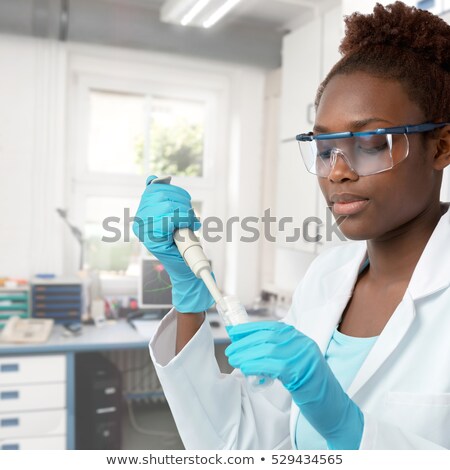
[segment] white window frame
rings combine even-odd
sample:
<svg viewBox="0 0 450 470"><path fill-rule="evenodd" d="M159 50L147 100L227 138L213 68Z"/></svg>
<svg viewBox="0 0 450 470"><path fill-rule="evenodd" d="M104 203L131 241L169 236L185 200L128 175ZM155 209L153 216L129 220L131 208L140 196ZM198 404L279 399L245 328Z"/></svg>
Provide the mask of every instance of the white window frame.
<svg viewBox="0 0 450 470"><path fill-rule="evenodd" d="M209 116L204 149L203 172L202 177L174 177L172 181L189 191L193 199L202 203L202 217L213 215L225 219L226 213L226 199L224 195L227 188L227 155L228 116L230 85L228 77L203 70L197 70L190 64L184 64L176 67L166 59L161 61L148 55L148 60L131 61L126 55L113 57L103 49L101 54L88 54L75 50L69 55L68 140L68 160L66 179L68 183L66 193L71 219L80 227L85 227L85 213L86 201L90 196L139 198L144 188L146 176L124 175L88 171L88 119L89 93L91 89L148 95L153 94L170 97L206 101ZM216 276L224 277L225 255L225 243L210 244L205 245L206 252L214 262ZM64 263L66 271L76 270L78 254L67 248Z"/></svg>

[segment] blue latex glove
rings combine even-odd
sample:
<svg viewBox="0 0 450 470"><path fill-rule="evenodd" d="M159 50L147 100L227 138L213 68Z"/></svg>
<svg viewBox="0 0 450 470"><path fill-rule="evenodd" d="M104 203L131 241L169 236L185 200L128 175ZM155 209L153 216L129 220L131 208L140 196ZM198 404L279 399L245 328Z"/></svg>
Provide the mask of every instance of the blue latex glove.
<svg viewBox="0 0 450 470"><path fill-rule="evenodd" d="M358 449L362 436L364 424L363 415L359 408L346 394L335 377L316 343L311 339L293 327L282 322L264 321L231 326L227 331L233 343L224 350L231 366L240 369L244 375L265 376L279 379L292 396L294 402L299 406L302 413L314 428L325 438L330 449Z"/></svg>
<svg viewBox="0 0 450 470"><path fill-rule="evenodd" d="M171 279L172 287L172 302L177 311L181 313L196 312L201 312L206 310L214 304L214 300L202 280L197 278L182 258L173 240L173 231L179 228L189 228L197 231L201 226L200 221L196 218L190 202L191 198L188 192L177 186L166 184L149 184L157 176L149 176L146 181L147 186L142 196L133 226L133 232L145 246L163 265Z"/></svg>

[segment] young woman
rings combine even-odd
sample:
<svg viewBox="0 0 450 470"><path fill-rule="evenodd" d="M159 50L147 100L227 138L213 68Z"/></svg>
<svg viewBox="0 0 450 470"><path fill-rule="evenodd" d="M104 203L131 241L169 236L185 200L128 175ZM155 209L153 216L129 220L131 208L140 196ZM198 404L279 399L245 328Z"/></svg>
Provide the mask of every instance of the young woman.
<svg viewBox="0 0 450 470"><path fill-rule="evenodd" d="M248 323L230 328L231 344L226 351L230 364L237 369L230 375L221 374L215 361L212 334L202 312L214 303L201 281L195 278L181 258L172 242L173 222L168 228L158 222L178 212L188 218L186 224L196 229L188 194L179 187L152 184L145 190L137 216L154 221L146 224L140 238L165 266L172 280L174 308L163 320L150 345L150 353L186 448L209 449L421 449L450 448L450 213L447 203L439 202L443 170L450 162L450 26L434 15L397 2L387 7L377 4L372 15L354 14L346 19L346 34L341 45L342 58L332 69L320 87L316 99L316 120L313 132L297 136L307 169L316 175L324 196L349 243L329 249L315 259L295 293L292 306L284 321ZM273 386L256 393L248 387L244 375L265 375L277 379Z"/></svg>

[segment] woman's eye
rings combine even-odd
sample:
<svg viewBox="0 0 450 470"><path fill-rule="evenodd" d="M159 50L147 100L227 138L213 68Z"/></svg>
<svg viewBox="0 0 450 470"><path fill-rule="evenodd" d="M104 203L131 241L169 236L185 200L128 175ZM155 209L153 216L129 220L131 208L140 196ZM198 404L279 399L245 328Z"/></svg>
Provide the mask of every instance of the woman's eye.
<svg viewBox="0 0 450 470"><path fill-rule="evenodd" d="M382 152L383 152L388 148L387 143L381 145L373 147L367 147L359 146L358 149L359 150L367 154L376 154Z"/></svg>
<svg viewBox="0 0 450 470"><path fill-rule="evenodd" d="M332 149L329 149L321 152L318 152L318 157L323 158L321 159L326 159L330 158Z"/></svg>
<svg viewBox="0 0 450 470"><path fill-rule="evenodd" d="M357 152L369 155L375 155L382 152L386 151L388 148L388 143L386 138L383 134L383 136L367 136L355 138L354 143L354 150Z"/></svg>

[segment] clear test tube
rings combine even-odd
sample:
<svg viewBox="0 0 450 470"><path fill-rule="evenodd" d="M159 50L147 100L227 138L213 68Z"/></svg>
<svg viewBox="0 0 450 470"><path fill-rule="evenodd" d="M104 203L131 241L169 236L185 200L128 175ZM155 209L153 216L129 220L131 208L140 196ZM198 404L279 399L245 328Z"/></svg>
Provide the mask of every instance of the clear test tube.
<svg viewBox="0 0 450 470"><path fill-rule="evenodd" d="M216 308L223 321L226 326L233 326L235 325L249 322L249 317L247 312L241 302L234 296L225 296L216 304ZM251 388L256 391L265 388L273 383L273 379L269 377L259 376L248 376L247 380Z"/></svg>

